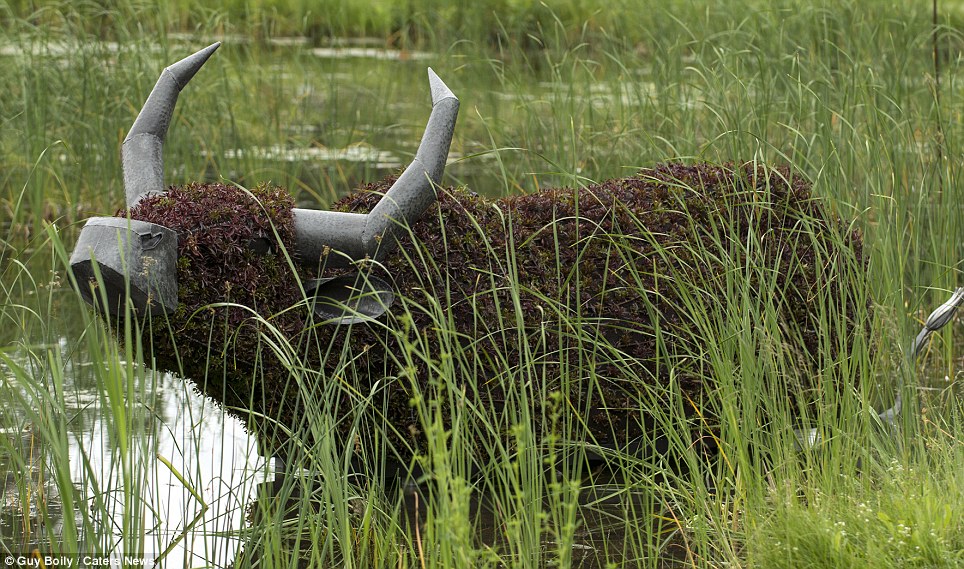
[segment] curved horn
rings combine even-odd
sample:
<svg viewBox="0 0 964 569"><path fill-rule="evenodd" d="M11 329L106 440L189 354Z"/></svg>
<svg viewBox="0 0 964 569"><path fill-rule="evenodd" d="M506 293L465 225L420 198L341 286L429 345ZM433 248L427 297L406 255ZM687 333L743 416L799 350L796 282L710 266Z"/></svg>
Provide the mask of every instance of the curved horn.
<svg viewBox="0 0 964 569"><path fill-rule="evenodd" d="M123 314L129 299L138 311L154 314L171 313L178 307L177 264L177 232L163 226L142 221L113 217L95 217L87 220L69 261L81 293L88 302L96 304L103 298L106 302L106 309L111 315ZM221 43L216 43L166 68L161 75L130 130L122 146L122 162L127 207L133 207L143 196L164 191L163 176L163 143L179 93ZM103 290L95 291L90 285L94 282L103 282Z"/></svg>
<svg viewBox="0 0 964 569"><path fill-rule="evenodd" d="M122 161L126 202L128 208L132 207L145 196L164 191L163 144L179 93L219 46L221 42L217 42L165 68L126 137L122 147Z"/></svg>
<svg viewBox="0 0 964 569"><path fill-rule="evenodd" d="M415 222L436 199L435 186L439 186L443 174L459 108L459 101L430 67L428 71L433 101L433 109L415 157L413 161L369 214L364 238L365 242L377 242L391 236L400 225ZM387 238L387 243L379 249L375 259L391 250L396 240Z"/></svg>
<svg viewBox="0 0 964 569"><path fill-rule="evenodd" d="M294 209L298 251L308 264L318 263L326 247L336 250L346 257L332 255L326 260L329 266L343 266L367 256L379 261L394 248L406 225L414 223L437 198L435 188L441 182L458 113L459 100L430 67L428 71L433 103L433 108L414 159L369 214L358 214L301 209Z"/></svg>

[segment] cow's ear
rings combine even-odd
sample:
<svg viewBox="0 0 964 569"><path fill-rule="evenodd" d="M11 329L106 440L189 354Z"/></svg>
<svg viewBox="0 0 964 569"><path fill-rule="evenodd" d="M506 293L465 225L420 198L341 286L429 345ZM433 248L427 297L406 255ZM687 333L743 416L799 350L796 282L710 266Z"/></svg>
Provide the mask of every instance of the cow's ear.
<svg viewBox="0 0 964 569"><path fill-rule="evenodd" d="M329 324L349 324L363 322L379 317L387 311L394 301L394 294L391 288L385 281L370 275L358 273L336 277L319 279L309 283L306 292L315 314L325 320Z"/></svg>

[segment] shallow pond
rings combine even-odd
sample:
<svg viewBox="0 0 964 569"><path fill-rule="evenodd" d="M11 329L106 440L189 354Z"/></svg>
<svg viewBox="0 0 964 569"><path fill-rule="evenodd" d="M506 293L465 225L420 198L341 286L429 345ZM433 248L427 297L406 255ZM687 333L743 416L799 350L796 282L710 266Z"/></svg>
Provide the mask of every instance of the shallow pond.
<svg viewBox="0 0 964 569"><path fill-rule="evenodd" d="M244 507L251 499L255 487L263 480L267 466L240 422L224 415L212 402L198 396L185 382L168 374L153 374L136 390L135 403L130 405L131 449L126 465L121 463L103 387L98 385L90 372L91 364L76 353L66 369L64 387L65 435L72 483L84 502L76 506L96 513L83 517L80 511L64 512L56 481L50 479L50 469L40 467L54 450L42 441L41 426L30 420L34 415L8 409L3 419L9 444L0 447L0 472L7 473L0 508L0 542L13 554L28 554L35 548L44 553L62 548L56 538L62 530L66 515L85 532L84 517L96 519L98 533L114 527L100 542L120 541L125 529L120 524L125 508L122 493L125 476L134 476L141 495L146 558L157 559L169 543L178 542L166 554L162 566L193 566L208 561L223 565L235 555ZM195 521L195 530L177 542L186 525ZM65 339L57 346L66 352L70 343ZM109 557L121 560L122 549ZM14 454L28 459L25 466ZM101 515L113 516L113 520L98 519ZM8 389L13 381L7 375Z"/></svg>

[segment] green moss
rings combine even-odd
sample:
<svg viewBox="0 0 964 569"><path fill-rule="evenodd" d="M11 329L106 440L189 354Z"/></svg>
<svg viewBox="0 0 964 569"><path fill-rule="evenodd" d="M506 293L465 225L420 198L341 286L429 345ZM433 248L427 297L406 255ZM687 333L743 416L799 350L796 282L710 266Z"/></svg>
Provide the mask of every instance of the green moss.
<svg viewBox="0 0 964 569"><path fill-rule="evenodd" d="M433 401L445 413L455 391L496 415L513 405L513 381L535 381L534 393L564 392L569 405L585 413L583 435L601 444L621 446L655 428L640 402L674 382L693 405L685 410L693 414L713 389L713 380L697 365L680 364L699 350L701 332L692 319L685 293L712 307L726 297L728 270L749 266L778 267L775 286L779 316L798 341L790 348L801 363L798 377L773 378L790 399L817 389L822 322L812 299L815 289L840 298L844 313L855 318L856 302L827 259L836 256L862 266L861 235L848 231L811 198L809 184L785 170L670 164L581 189L548 189L535 194L488 200L460 189L446 189L389 259L366 269L394 285L401 300L375 324L309 326L314 349L301 350L308 368L321 373L307 383L345 381L347 360L358 374L357 392L369 394L376 385L386 419L394 426L393 445L403 454L425 449L424 429L411 401ZM307 404L335 405L327 399L307 401L313 391L296 388L287 367L262 349L264 327L241 308L208 308L213 303L232 302L257 310L293 346L306 346L307 313L288 309L301 300L293 274L281 258L253 253L246 245L254 238L274 239L272 225L289 250L293 240L290 196L281 189L261 187L248 194L223 185L190 185L140 203L131 216L167 226L179 232L178 278L181 304L171 320L173 333L156 325L151 338L158 364L193 379L202 391L253 423L269 451L279 449L286 437L273 435L272 417L297 432ZM388 178L349 195L334 206L339 211L369 211L394 180ZM347 438L357 417L380 415L354 407L336 413L337 429ZM438 375L454 353L472 353L469 361L456 361L448 383L440 385ZM413 346L429 346L413 364L399 365ZM534 401L531 415L540 433L543 401ZM813 398L789 406L794 409L813 405ZM329 270L318 276L336 276L349 270ZM410 314L399 318L404 305ZM703 428L713 420L703 416Z"/></svg>

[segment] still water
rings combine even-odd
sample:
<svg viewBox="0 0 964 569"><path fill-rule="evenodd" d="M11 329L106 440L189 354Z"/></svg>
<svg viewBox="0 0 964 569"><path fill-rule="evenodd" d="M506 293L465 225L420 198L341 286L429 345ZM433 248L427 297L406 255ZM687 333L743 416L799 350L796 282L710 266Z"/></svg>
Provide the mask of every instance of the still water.
<svg viewBox="0 0 964 569"><path fill-rule="evenodd" d="M236 553L244 510L270 465L259 453L240 422L224 414L215 404L200 396L183 381L166 373L149 373L129 409L135 429L131 437L132 451L127 459L135 468L142 498L135 506L141 509L145 536L144 557L150 566L163 554L162 567L227 565ZM64 511L56 482L42 466L47 451L35 430L40 428L23 413L7 413L4 417L5 433L11 444L0 449L0 472L7 473L0 508L0 540L5 548L0 553L29 556L35 549L45 555L53 551L66 553L56 538L63 530L64 516L73 516L73 522L83 529L84 518L92 519L99 527L87 529L99 534L106 528L113 528L102 542L121 541L124 506L121 490L126 470L120 460L102 389L90 381L89 365L75 359L65 376L64 395L71 481L79 497L90 502L77 505L92 510L89 517L78 511ZM124 550L94 552L93 556L121 561ZM26 465L19 464L5 450L29 458ZM71 343L64 338L57 347L68 352ZM116 519L98 519L103 513ZM194 531L184 532L192 522Z"/></svg>

